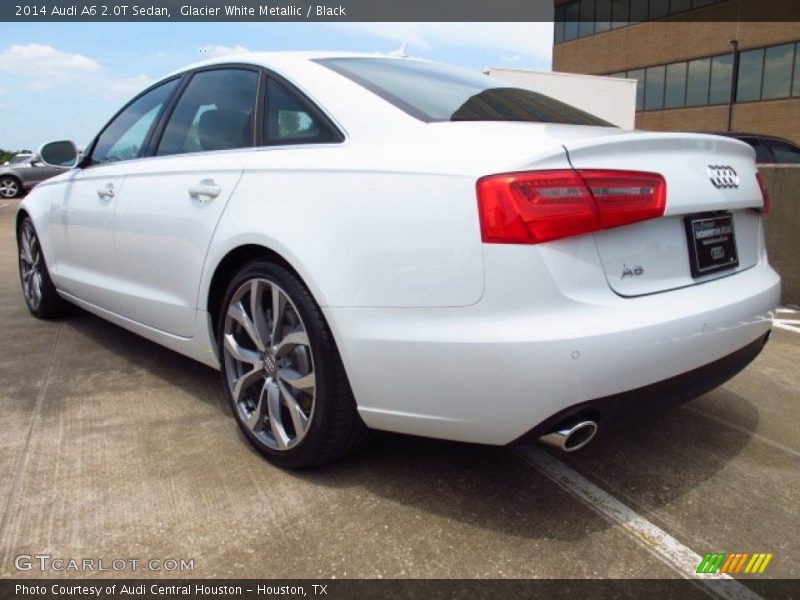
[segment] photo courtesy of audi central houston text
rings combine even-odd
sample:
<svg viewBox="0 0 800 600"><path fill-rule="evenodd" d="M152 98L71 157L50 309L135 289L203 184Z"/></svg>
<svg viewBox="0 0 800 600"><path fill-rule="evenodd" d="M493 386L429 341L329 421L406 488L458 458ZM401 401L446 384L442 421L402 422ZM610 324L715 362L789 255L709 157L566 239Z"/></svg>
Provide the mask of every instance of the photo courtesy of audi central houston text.
<svg viewBox="0 0 800 600"><path fill-rule="evenodd" d="M800 244L800 9L784 0L548 0L453 7L442 1L318 6L309 0L259 10L259 2L191 4L162 0L135 9L46 0L43 4L0 7L0 331L0 597L338 597L560 597L572 594L736 599L791 598L800 574L800 408Z"/></svg>
<svg viewBox="0 0 800 600"><path fill-rule="evenodd" d="M247 439L278 466L309 467L341 456L359 446L369 428L467 442L506 445L529 433L568 452L586 446L600 428L668 401L686 401L725 382L758 355L768 338L781 281L766 259L761 222L769 202L750 147L743 142L704 134L631 132L544 95L456 67L414 59L357 53L247 53L204 62L163 79L124 106L81 155L71 141L44 144L41 160L55 167L78 162L75 168L38 186L19 206L17 216L22 287L29 310L39 319L60 315L65 300L222 371L234 414ZM478 377L452 377L458 371L485 373Z"/></svg>

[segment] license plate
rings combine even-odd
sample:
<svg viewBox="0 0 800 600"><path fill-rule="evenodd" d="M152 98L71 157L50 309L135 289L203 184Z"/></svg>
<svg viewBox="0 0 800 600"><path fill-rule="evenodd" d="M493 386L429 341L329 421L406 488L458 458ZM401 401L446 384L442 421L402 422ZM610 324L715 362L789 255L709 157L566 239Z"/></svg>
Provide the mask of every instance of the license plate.
<svg viewBox="0 0 800 600"><path fill-rule="evenodd" d="M690 216L685 219L689 250L692 277L697 278L712 273L737 267L739 265L732 214L712 216Z"/></svg>

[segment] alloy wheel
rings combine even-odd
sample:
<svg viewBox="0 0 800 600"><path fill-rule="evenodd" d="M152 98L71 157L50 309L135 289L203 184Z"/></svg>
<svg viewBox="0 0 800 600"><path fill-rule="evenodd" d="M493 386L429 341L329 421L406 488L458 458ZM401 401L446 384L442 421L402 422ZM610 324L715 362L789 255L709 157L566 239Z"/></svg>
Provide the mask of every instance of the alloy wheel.
<svg viewBox="0 0 800 600"><path fill-rule="evenodd" d="M15 198L19 193L19 185L15 179L5 178L0 181L0 197L7 198Z"/></svg>
<svg viewBox="0 0 800 600"><path fill-rule="evenodd" d="M25 222L20 231L20 269L24 296L31 310L37 310L42 301L43 289L42 257L37 236L30 224Z"/></svg>
<svg viewBox="0 0 800 600"><path fill-rule="evenodd" d="M305 326L295 305L285 291L275 283L263 278L254 278L243 283L232 296L225 317L223 337L223 349L226 377L238 416L250 432L269 448L283 452L298 445L307 434L314 412L317 385L310 340Z"/></svg>

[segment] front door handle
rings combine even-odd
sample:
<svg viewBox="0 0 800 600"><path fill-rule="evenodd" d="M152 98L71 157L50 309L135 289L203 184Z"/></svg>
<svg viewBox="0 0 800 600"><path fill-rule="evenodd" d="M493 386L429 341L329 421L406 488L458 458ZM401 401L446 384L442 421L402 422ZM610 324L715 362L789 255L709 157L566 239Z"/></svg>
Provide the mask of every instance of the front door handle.
<svg viewBox="0 0 800 600"><path fill-rule="evenodd" d="M103 199L111 199L115 196L116 192L115 187L113 183L109 182L104 187L97 189L97 194L98 198Z"/></svg>
<svg viewBox="0 0 800 600"><path fill-rule="evenodd" d="M191 198L200 202L208 202L220 195L222 188L212 179L203 179L199 183L189 187L188 191Z"/></svg>

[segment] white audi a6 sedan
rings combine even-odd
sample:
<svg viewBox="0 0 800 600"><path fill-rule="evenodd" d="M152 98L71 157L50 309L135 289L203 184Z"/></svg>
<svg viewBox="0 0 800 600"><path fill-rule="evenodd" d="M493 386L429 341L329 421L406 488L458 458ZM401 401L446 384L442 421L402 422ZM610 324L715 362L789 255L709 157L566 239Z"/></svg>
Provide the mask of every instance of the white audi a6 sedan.
<svg viewBox="0 0 800 600"><path fill-rule="evenodd" d="M21 203L16 221L23 295L32 314L44 318L57 315L67 301L221 371L237 422L251 442L278 465L297 468L328 461L358 446L368 428L488 444L506 444L527 435L572 451L586 444L598 429L704 393L745 367L761 350L768 337L781 283L766 258L761 222L769 204L749 146L731 139L700 134L625 131L551 98L470 71L423 61L374 55L256 53L205 62L165 78L123 106L79 157L72 142L47 143L39 152L52 165L75 159L75 168L40 185Z"/></svg>

